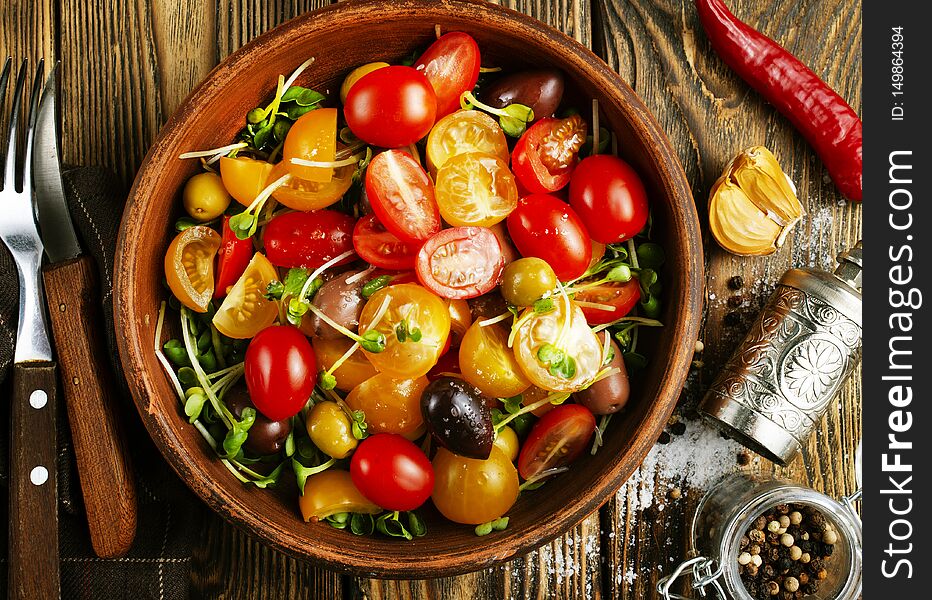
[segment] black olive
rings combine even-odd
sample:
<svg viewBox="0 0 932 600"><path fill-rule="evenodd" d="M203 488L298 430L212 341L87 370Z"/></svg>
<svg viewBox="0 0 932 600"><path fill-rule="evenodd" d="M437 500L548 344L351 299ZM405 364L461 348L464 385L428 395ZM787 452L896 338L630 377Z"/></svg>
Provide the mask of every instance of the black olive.
<svg viewBox="0 0 932 600"><path fill-rule="evenodd" d="M422 393L421 410L428 429L439 443L453 453L469 458L488 459L493 446L494 430L490 411L482 394L478 389L458 378L444 377L429 384Z"/></svg>
<svg viewBox="0 0 932 600"><path fill-rule="evenodd" d="M247 450L256 455L266 455L278 453L282 448L292 428L290 419L279 421L273 421L264 416L261 412L257 411L256 419L248 432L248 436L244 445ZM240 382L227 391L222 400L237 419L241 418L243 410L247 407L256 408L251 400L246 386Z"/></svg>
<svg viewBox="0 0 932 600"><path fill-rule="evenodd" d="M523 104L533 109L535 120L553 116L562 100L564 89L564 82L563 75L560 71L552 69L521 71L501 78L491 83L481 94L483 102L499 109L513 103Z"/></svg>
<svg viewBox="0 0 932 600"><path fill-rule="evenodd" d="M621 369L618 373L603 378L584 390L573 394L576 402L588 408L594 415L605 415L614 413L622 409L627 403L630 392L630 385L624 361L620 349L613 340L611 346L614 356L608 367Z"/></svg>

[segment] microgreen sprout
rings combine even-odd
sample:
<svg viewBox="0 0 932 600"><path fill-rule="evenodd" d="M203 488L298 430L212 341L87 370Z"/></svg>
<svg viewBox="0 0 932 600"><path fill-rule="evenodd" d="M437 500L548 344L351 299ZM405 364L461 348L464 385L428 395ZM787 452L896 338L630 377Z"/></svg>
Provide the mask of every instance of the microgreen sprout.
<svg viewBox="0 0 932 600"><path fill-rule="evenodd" d="M549 478L568 471L570 467L566 466L543 470L542 471L531 477L519 486L519 491L528 491L537 489L543 485Z"/></svg>
<svg viewBox="0 0 932 600"><path fill-rule="evenodd" d="M332 390L324 390L327 398L336 403L350 420L352 424L351 429L354 437L358 440L362 440L368 437L368 425L366 421L366 416L364 410L354 410L349 407L341 396Z"/></svg>
<svg viewBox="0 0 932 600"><path fill-rule="evenodd" d="M509 517L501 517L479 525L474 529L475 535L482 537L489 534L493 531L502 531L507 528L509 521Z"/></svg>
<svg viewBox="0 0 932 600"><path fill-rule="evenodd" d="M612 414L606 414L601 417L600 421L595 430L595 434L590 454L594 456L603 444L603 435L611 419Z"/></svg>
<svg viewBox="0 0 932 600"><path fill-rule="evenodd" d="M231 229L239 239L248 239L254 235L258 226L258 214L262 209L266 202L277 189L288 183L291 179L291 174L286 174L281 177L266 187L247 208L246 210L230 218L229 225Z"/></svg>
<svg viewBox="0 0 932 600"><path fill-rule="evenodd" d="M371 280L364 285L361 291L362 296L367 300L378 291L387 286L391 282L392 277L388 275L382 275Z"/></svg>
<svg viewBox="0 0 932 600"><path fill-rule="evenodd" d="M321 371L318 382L319 387L325 391L332 390L336 387L337 383L335 372L359 349L360 345L357 341L348 350L331 365L329 369Z"/></svg>
<svg viewBox="0 0 932 600"><path fill-rule="evenodd" d="M497 423L493 421L494 427L496 432L500 431L507 425L516 419L526 414L530 413L547 404L560 405L569 398L570 394L566 393L555 392L538 401L525 406L521 406L518 410L501 419ZM507 411L509 406L506 402L505 407Z"/></svg>
<svg viewBox="0 0 932 600"><path fill-rule="evenodd" d="M518 138L525 132L529 123L534 120L535 116L533 111L530 107L516 103L511 104L501 109L492 107L479 101L471 91L465 91L460 98L460 104L463 109L478 109L499 117L499 122L504 132L511 137Z"/></svg>
<svg viewBox="0 0 932 600"><path fill-rule="evenodd" d="M395 325L394 329L397 340L401 343L403 343L409 340L412 342L419 342L422 338L422 333L420 329L416 327L414 328L410 328L406 318Z"/></svg>
<svg viewBox="0 0 932 600"><path fill-rule="evenodd" d="M303 497L307 479L313 475L324 471L330 468L336 463L335 459L331 458L327 461L319 465L312 467L307 467L295 458L291 458L292 467L295 474L299 492Z"/></svg>

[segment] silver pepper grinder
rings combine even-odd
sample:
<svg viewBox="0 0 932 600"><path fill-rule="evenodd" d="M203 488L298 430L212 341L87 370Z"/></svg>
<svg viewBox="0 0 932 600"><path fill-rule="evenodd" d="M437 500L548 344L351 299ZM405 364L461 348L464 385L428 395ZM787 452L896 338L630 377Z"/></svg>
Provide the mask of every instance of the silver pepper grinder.
<svg viewBox="0 0 932 600"><path fill-rule="evenodd" d="M862 344L862 244L860 240L855 247L837 257L839 264L834 274L815 269L793 269L787 272L743 341L710 388L699 408L700 413L714 422L729 435L756 452L781 465L786 465L799 450L830 405L840 386L860 361Z"/></svg>

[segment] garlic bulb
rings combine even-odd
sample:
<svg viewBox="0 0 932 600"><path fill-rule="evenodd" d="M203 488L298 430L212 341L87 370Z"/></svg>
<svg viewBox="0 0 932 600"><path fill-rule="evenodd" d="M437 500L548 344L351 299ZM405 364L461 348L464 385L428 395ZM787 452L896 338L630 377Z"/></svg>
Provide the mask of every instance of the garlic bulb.
<svg viewBox="0 0 932 600"><path fill-rule="evenodd" d="M774 155L761 145L744 150L733 160L711 190L709 204L710 229L717 242L727 251L744 256L771 254L779 248L792 228L804 216L804 210L796 195L793 184L782 170Z"/></svg>

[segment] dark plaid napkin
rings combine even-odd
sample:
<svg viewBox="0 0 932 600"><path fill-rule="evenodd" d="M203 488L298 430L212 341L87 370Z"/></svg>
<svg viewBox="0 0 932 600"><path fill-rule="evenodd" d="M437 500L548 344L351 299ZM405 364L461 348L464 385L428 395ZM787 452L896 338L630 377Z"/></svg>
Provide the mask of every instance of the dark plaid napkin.
<svg viewBox="0 0 932 600"><path fill-rule="evenodd" d="M97 558L92 551L64 405L60 404L59 443L60 555L62 597L66 599L181 599L189 597L189 577L192 547L204 521L204 506L193 496L162 459L145 431L127 392L116 350L112 315L113 260L119 224L126 192L112 173L100 168L76 168L64 172L65 189L73 220L82 242L82 248L94 258L98 267L104 320L114 373L122 391L121 409L130 443L131 456L136 476L138 503L138 528L134 545L126 557L106 560ZM7 401L0 401L0 508L7 521L7 486L10 383L8 379L16 335L18 292L16 268L4 247L0 252L0 392ZM6 555L5 551L0 560L0 598L6 594ZM4 526L2 536L6 541L7 531Z"/></svg>

